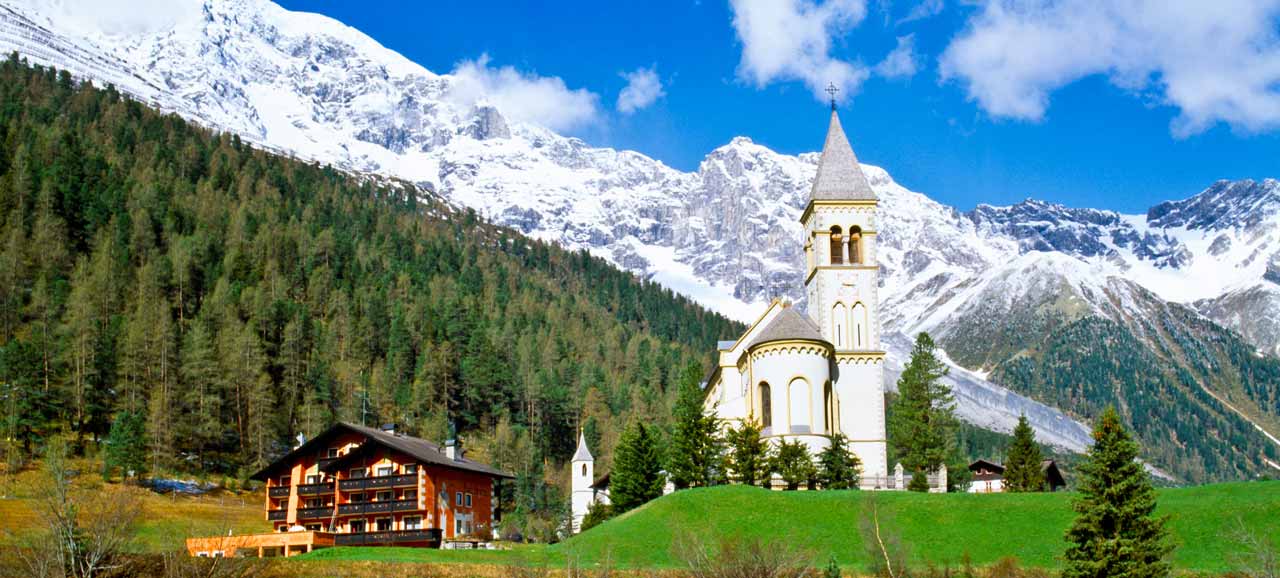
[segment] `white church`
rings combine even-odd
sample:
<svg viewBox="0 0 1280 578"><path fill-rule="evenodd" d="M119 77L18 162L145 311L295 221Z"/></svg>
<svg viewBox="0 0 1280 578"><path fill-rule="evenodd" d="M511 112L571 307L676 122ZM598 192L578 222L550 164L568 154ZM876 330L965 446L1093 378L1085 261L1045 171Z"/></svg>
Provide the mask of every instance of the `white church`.
<svg viewBox="0 0 1280 578"><path fill-rule="evenodd" d="M723 419L729 428L748 418L763 427L764 438L774 441L803 441L814 455L826 448L829 434L843 434L862 463L861 486L865 489L904 488L900 466L891 478L888 470L884 394L884 352L881 348L877 297L879 269L876 258L877 198L858 163L834 109L808 203L800 218L804 227L806 314L782 300L774 300L738 340L718 343L718 362L706 385L705 409ZM596 501L607 503L607 480L593 480L594 464L582 438L571 465L573 529L576 533L590 504Z"/></svg>
<svg viewBox="0 0 1280 578"><path fill-rule="evenodd" d="M889 486L884 398L884 352L880 346L880 325L878 321L877 197L863 174L834 108L810 197L800 221L804 227L806 314L784 301L775 300L737 341L720 343L717 365L708 382L705 406L733 427L744 418L756 421L768 439L804 442L815 455L826 447L829 435L842 433L862 463L862 485L866 490Z"/></svg>

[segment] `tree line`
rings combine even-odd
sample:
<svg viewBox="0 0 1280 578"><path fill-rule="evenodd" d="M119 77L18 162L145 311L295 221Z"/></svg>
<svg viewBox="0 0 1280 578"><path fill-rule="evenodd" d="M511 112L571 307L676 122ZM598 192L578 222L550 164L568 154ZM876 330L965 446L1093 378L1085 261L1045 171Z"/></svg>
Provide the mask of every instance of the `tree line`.
<svg viewBox="0 0 1280 578"><path fill-rule="evenodd" d="M97 455L107 437L118 440L103 457L124 471L179 472L245 477L289 448L295 434L315 435L337 420L365 423L395 422L411 434L440 441L453 426L480 456L521 475L513 491L531 508L557 501L542 465L566 459L584 422L601 436L633 418L662 426L668 422L682 370L707 364L706 344L738 334L743 327L655 284L641 280L583 252L569 252L483 221L470 211L459 211L414 185L359 177L255 149L236 136L210 131L54 69L29 66L14 54L0 65L0 392L5 457L19 468L52 438L67 438L73 454Z"/></svg>

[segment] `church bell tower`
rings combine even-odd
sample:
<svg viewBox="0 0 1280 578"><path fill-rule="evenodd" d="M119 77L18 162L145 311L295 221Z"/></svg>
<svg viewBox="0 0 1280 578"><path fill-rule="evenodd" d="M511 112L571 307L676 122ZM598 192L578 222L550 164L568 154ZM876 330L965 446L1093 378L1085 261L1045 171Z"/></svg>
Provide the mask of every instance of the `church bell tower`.
<svg viewBox="0 0 1280 578"><path fill-rule="evenodd" d="M836 399L839 431L851 441L850 446L862 460L865 486L872 487L877 476L887 476L883 373L884 353L881 344L878 303L879 266L877 260L877 197L864 174L844 132L833 104L826 138L808 203L801 217L804 232L806 261L805 284L808 314L826 340L834 346L832 384Z"/></svg>

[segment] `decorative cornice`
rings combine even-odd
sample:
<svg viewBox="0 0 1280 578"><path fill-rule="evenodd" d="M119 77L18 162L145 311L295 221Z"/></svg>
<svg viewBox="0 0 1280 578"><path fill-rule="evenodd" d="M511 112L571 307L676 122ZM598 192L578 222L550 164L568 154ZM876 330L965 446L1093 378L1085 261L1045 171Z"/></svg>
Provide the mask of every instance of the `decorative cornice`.
<svg viewBox="0 0 1280 578"><path fill-rule="evenodd" d="M878 272L881 267L878 264L874 265L819 265L811 268L804 281L807 286L819 270L855 271L862 270L870 270Z"/></svg>
<svg viewBox="0 0 1280 578"><path fill-rule="evenodd" d="M827 357L835 350L829 342L804 339L790 339L759 343L749 348L748 353L753 361L768 355L778 353L794 353L820 355Z"/></svg>
<svg viewBox="0 0 1280 578"><path fill-rule="evenodd" d="M835 352L835 360L837 364L846 363L844 364L857 363L882 363L886 355L885 351L862 351L850 352Z"/></svg>
<svg viewBox="0 0 1280 578"><path fill-rule="evenodd" d="M806 206L800 218L800 223L806 223L809 218L816 207L822 206L841 207L851 208L856 207L869 208L874 209L878 207L878 200L874 199L850 200L815 200L811 199Z"/></svg>

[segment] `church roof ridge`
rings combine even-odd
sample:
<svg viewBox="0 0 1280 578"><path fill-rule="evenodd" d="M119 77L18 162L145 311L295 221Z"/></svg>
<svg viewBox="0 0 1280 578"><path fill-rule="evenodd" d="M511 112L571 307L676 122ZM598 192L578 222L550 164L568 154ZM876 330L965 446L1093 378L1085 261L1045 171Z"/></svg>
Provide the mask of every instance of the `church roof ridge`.
<svg viewBox="0 0 1280 578"><path fill-rule="evenodd" d="M829 127L811 192L811 200L875 200L876 196L860 166L841 125L837 112L832 109Z"/></svg>

